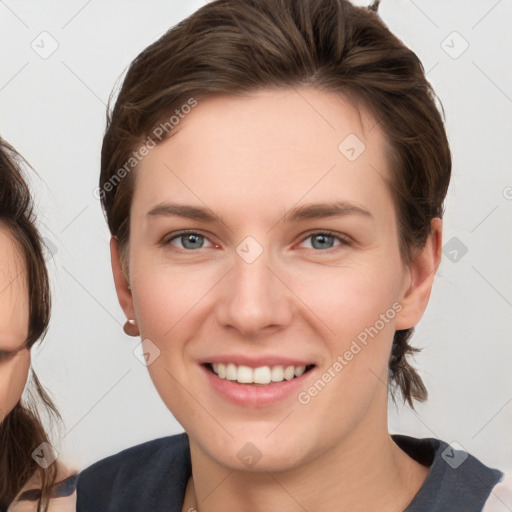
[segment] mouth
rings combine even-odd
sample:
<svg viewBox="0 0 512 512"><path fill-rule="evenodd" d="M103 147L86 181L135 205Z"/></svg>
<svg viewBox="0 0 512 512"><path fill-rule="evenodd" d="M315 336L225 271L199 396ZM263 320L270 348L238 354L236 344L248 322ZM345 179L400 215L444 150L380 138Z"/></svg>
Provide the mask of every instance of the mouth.
<svg viewBox="0 0 512 512"><path fill-rule="evenodd" d="M220 379L243 385L255 386L272 386L280 383L297 379L309 372L316 366L313 364L296 366L290 365L279 365L252 367L244 365L237 365L233 363L204 363L203 366L211 373L215 375Z"/></svg>

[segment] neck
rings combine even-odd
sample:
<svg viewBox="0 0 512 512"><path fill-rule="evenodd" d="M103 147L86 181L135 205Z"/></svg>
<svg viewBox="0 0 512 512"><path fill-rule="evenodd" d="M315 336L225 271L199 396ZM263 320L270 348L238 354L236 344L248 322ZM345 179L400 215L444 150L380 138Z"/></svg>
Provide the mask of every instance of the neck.
<svg viewBox="0 0 512 512"><path fill-rule="evenodd" d="M211 512L221 510L228 512L243 510L249 512L300 511L309 510L366 511L397 512L403 510L411 501L422 485L429 470L411 458L396 445L387 431L387 410L364 418L351 434L339 442L327 447L323 453L300 465L285 471L239 471L222 466L210 458L191 440L192 477L187 487L183 511Z"/></svg>

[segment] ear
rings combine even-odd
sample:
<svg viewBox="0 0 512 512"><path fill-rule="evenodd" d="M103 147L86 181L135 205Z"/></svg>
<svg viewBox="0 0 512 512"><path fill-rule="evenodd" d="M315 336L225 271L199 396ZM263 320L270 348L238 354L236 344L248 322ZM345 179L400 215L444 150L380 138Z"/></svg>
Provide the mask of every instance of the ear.
<svg viewBox="0 0 512 512"><path fill-rule="evenodd" d="M123 270L120 253L118 239L114 236L112 236L110 242L111 262L115 286L119 303L125 314L128 319L135 319L134 313L133 300L131 291L129 287L129 283Z"/></svg>
<svg viewBox="0 0 512 512"><path fill-rule="evenodd" d="M395 329L400 330L408 329L415 326L421 319L428 304L435 276L441 260L442 250L442 221L439 217L431 220L431 233L428 238L422 251L417 251L412 262L408 266L408 274L405 280L400 301L403 309L395 316Z"/></svg>

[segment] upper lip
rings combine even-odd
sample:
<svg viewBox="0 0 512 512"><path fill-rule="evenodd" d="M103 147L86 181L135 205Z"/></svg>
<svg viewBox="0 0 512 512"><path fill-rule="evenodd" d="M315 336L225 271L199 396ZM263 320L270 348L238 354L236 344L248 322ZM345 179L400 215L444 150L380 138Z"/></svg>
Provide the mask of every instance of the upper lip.
<svg viewBox="0 0 512 512"><path fill-rule="evenodd" d="M245 355L215 355L200 361L201 364L213 363L234 364L238 366L242 365L254 368L266 366L306 366L316 364L311 361L273 355L254 357L249 357Z"/></svg>

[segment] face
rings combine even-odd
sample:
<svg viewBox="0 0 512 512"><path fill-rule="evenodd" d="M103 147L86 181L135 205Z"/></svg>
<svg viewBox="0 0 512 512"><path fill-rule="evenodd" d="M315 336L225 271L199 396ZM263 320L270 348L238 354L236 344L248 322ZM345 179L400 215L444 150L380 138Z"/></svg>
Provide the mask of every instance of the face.
<svg viewBox="0 0 512 512"><path fill-rule="evenodd" d="M9 414L20 399L27 380L30 363L30 352L24 345L28 335L29 315L28 290L27 276L15 241L7 228L0 223L0 249L1 253L0 264L0 422Z"/></svg>
<svg viewBox="0 0 512 512"><path fill-rule="evenodd" d="M294 90L266 90L244 98L220 97L203 100L181 121L172 137L149 152L136 170L128 252L130 292L121 274L116 243L112 243L113 264L119 300L127 316L136 319L149 360L149 373L161 397L188 434L195 447L212 460L232 468L247 469L247 457L262 456L256 468L274 470L290 468L326 452L362 431L366 437L376 428L384 429L387 403L387 367L394 331L414 326L424 310L411 292L416 274L400 259L396 215L390 190L384 179L392 176L387 164L385 139L369 115L354 108L346 99L312 89L300 89L300 94Z"/></svg>

